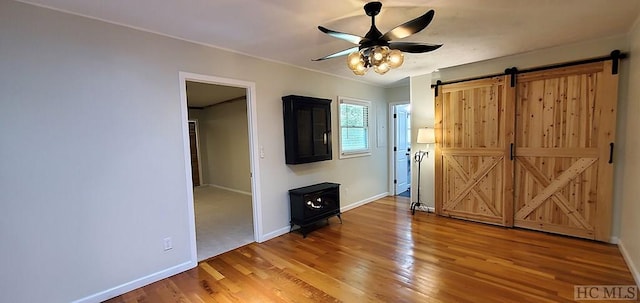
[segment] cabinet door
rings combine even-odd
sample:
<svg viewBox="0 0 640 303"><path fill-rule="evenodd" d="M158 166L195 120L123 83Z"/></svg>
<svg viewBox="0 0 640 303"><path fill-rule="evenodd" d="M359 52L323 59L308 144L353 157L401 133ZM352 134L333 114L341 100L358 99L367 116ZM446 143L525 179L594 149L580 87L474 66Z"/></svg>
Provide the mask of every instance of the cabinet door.
<svg viewBox="0 0 640 303"><path fill-rule="evenodd" d="M315 106L312 110L312 127L313 147L313 151L314 155L320 157L324 157L329 156L331 152L330 143L330 110L329 106L322 105L324 106Z"/></svg>
<svg viewBox="0 0 640 303"><path fill-rule="evenodd" d="M313 125L313 107L306 104L298 104L295 108L294 114L296 117L297 144L295 147L298 160L311 157L314 155L314 136L313 136L315 125Z"/></svg>
<svg viewBox="0 0 640 303"><path fill-rule="evenodd" d="M510 158L511 145L513 141L513 98L514 90L510 87L507 76L493 78L441 86L436 102L436 213L443 215L508 226L512 226L513 210L513 189L512 185L513 163Z"/></svg>
<svg viewBox="0 0 640 303"><path fill-rule="evenodd" d="M331 100L292 95L283 97L284 122L285 138L285 156L287 164L299 164L332 159L331 138L331 112L330 108Z"/></svg>
<svg viewBox="0 0 640 303"><path fill-rule="evenodd" d="M515 186L515 226L605 241L609 241L611 224L612 179L613 168L609 160L614 138L617 95L617 76L611 73L611 60L577 66L518 75L517 96Z"/></svg>
<svg viewBox="0 0 640 303"><path fill-rule="evenodd" d="M329 128L330 124L330 109L328 105L320 104L309 104L305 102L297 105L296 115L297 125L297 151L298 157L302 162L306 159L323 159L331 155L330 132Z"/></svg>

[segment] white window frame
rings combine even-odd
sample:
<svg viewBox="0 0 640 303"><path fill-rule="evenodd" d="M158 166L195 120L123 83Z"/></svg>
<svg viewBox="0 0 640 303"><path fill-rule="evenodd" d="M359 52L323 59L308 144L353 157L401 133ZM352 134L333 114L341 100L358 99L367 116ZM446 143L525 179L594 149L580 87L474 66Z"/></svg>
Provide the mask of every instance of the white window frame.
<svg viewBox="0 0 640 303"><path fill-rule="evenodd" d="M372 120L373 110L371 101L357 99L346 97L338 96L338 122L339 152L339 158L342 159L357 157L370 156L371 154L371 141ZM368 112L367 131L367 148L359 150L351 151L343 151L342 125L341 104L349 104L363 106L367 107Z"/></svg>

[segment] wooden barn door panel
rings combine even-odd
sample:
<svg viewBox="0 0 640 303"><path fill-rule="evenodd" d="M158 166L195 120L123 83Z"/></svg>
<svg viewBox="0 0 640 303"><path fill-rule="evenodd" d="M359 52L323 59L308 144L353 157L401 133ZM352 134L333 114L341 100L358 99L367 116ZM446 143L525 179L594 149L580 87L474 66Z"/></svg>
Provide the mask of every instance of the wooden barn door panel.
<svg viewBox="0 0 640 303"><path fill-rule="evenodd" d="M513 141L513 90L506 81L507 76L493 78L441 86L436 102L436 212L441 215L461 218L506 226L511 226L513 217L513 163L510 159L510 146Z"/></svg>
<svg viewBox="0 0 640 303"><path fill-rule="evenodd" d="M611 74L611 60L572 67L518 75L516 106L516 131L514 219L515 226L605 241L609 241L611 224L612 176L613 169L609 161L610 146L614 138L617 95L617 75Z"/></svg>

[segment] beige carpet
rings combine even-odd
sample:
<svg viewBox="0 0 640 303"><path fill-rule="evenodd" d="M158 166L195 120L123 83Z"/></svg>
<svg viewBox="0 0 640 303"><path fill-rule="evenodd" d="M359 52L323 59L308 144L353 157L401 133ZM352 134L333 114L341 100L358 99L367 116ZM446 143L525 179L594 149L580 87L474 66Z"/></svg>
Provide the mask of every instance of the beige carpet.
<svg viewBox="0 0 640 303"><path fill-rule="evenodd" d="M197 248L197 256L199 261L212 257L250 243L254 242L253 223L252 205L251 196L208 186L202 186L194 188L195 215Z"/></svg>

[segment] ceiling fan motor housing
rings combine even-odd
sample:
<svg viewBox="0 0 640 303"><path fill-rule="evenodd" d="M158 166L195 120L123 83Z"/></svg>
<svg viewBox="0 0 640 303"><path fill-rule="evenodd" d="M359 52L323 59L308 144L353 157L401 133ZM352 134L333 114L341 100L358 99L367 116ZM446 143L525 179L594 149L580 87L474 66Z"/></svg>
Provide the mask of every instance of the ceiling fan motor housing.
<svg viewBox="0 0 640 303"><path fill-rule="evenodd" d="M378 15L381 10L382 4L381 2L370 2L366 4L365 3L364 9L367 16L373 16L371 17Z"/></svg>
<svg viewBox="0 0 640 303"><path fill-rule="evenodd" d="M332 30L319 26L318 29L324 33L337 38L345 40L357 45L353 47L315 60L316 61L328 59L346 55L349 55L348 64L349 68L357 75L363 75L369 67L373 66L377 73L383 74L391 68L395 68L400 66L404 60L401 52L420 53L432 51L442 46L432 44L408 42L391 42L391 40L402 39L423 30L432 20L434 15L434 11L430 10L423 15L402 24L396 27L384 34L379 31L375 24L375 17L380 13L382 6L381 2L376 1L365 4L364 8L366 15L371 17L371 27L364 37Z"/></svg>

